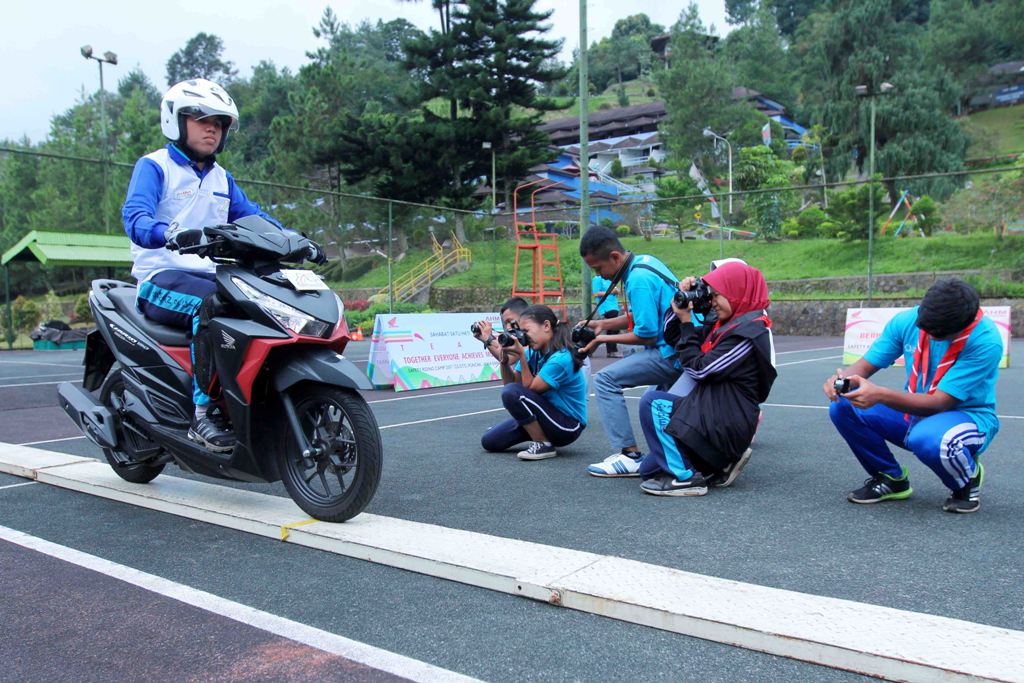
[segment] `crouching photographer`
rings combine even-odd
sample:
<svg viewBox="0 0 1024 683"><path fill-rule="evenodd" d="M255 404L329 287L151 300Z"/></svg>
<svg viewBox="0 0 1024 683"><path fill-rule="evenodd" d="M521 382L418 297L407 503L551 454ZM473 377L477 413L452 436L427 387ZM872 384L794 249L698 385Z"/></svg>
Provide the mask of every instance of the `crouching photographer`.
<svg viewBox="0 0 1024 683"><path fill-rule="evenodd" d="M475 338L482 342L484 347L500 364L504 364L504 358L507 354L507 349L498 342L498 335L494 334L493 326L487 320L479 320L471 326L471 332ZM517 329L520 316L530 305L523 297L512 297L499 307L499 315L501 319L503 329L507 331Z"/></svg>
<svg viewBox="0 0 1024 683"><path fill-rule="evenodd" d="M545 305L531 305L519 315L519 327L500 334L497 340L503 349L502 376L505 383L502 393L502 404L511 417L489 429L481 438L482 447L487 451L501 452L525 441L529 445L516 456L522 460L539 460L556 457L558 448L574 442L582 433L587 421L586 402L586 377L581 370L582 362L572 351L569 329L564 323L560 323L552 310Z"/></svg>
<svg viewBox="0 0 1024 683"><path fill-rule="evenodd" d="M761 271L743 263L726 263L701 278L685 278L671 304L678 321L680 338L675 349L683 371L694 383L689 393L682 397L662 391L649 390L640 401L640 421L650 450L639 465L642 492L663 496L705 496L708 486L723 487L731 485L750 458L749 446L757 427L760 404L766 400L777 374L771 362L770 322L764 310L769 304L767 286ZM697 328L692 324L693 311L707 307L717 315L717 322Z"/></svg>

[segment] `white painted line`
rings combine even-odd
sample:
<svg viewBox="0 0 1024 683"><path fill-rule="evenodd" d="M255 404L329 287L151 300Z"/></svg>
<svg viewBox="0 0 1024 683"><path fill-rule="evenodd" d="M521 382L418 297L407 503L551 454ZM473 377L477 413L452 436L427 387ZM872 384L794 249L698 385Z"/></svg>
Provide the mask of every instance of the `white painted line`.
<svg viewBox="0 0 1024 683"><path fill-rule="evenodd" d="M19 446L32 446L51 443L55 443L76 440L88 438L83 435L61 438L44 440L15 444Z"/></svg>
<svg viewBox="0 0 1024 683"><path fill-rule="evenodd" d="M789 404L781 403L763 403L762 406L765 407L790 408L814 410L829 410L829 406L825 405L824 406L814 405Z"/></svg>
<svg viewBox="0 0 1024 683"><path fill-rule="evenodd" d="M11 365L30 365L50 367L56 367L79 368L83 367L81 361L75 364L55 363L48 363L28 361L20 361L0 360L0 364Z"/></svg>
<svg viewBox="0 0 1024 683"><path fill-rule="evenodd" d="M52 373L28 375L5 377L0 377L0 382L21 379L31 379L47 377L63 377L73 375L78 375L82 374L82 369L71 369L66 372L58 373Z"/></svg>
<svg viewBox="0 0 1024 683"><path fill-rule="evenodd" d="M832 356L815 358L776 364L775 368L776 367L783 367L792 365L808 363L820 361L829 360L841 359L843 357L841 356Z"/></svg>
<svg viewBox="0 0 1024 683"><path fill-rule="evenodd" d="M832 350L841 349L844 347L841 345L837 346L817 347L816 348L792 350L784 351L776 351L776 356L789 354L810 352Z"/></svg>
<svg viewBox="0 0 1024 683"><path fill-rule="evenodd" d="M460 418L470 416L504 411L504 408L497 408L485 410L438 417L419 420L382 426L379 427L380 430L434 422Z"/></svg>
<svg viewBox="0 0 1024 683"><path fill-rule="evenodd" d="M0 384L0 389L20 387L52 385L62 384L66 381L75 384L81 384L83 380L77 379L75 380L49 381L45 382L9 384L6 385Z"/></svg>
<svg viewBox="0 0 1024 683"><path fill-rule="evenodd" d="M0 490L2 490L20 487L36 484L36 481L30 481L26 482L4 485L0 486Z"/></svg>
<svg viewBox="0 0 1024 683"><path fill-rule="evenodd" d="M427 398L472 392L501 388L504 385L492 385L488 386L448 391L393 398L372 400L367 403L372 404L418 399Z"/></svg>
<svg viewBox="0 0 1024 683"><path fill-rule="evenodd" d="M1024 681L1024 632L931 615L731 581L613 557L364 513L344 524L315 523L294 526L308 519L289 499L166 476L146 485L128 484L98 461L73 462L65 456L27 448L9 447L36 460L65 458L64 463L32 471L40 482L280 540L282 527L291 527L285 542L314 548L674 632L866 674L907 681ZM0 462L22 460L0 447ZM31 467L28 461L14 463L23 469Z"/></svg>
<svg viewBox="0 0 1024 683"><path fill-rule="evenodd" d="M285 618L179 583L8 528L0 525L0 539L113 578L143 589L256 628L403 678L425 682L470 682L478 680L466 676Z"/></svg>
<svg viewBox="0 0 1024 683"><path fill-rule="evenodd" d="M51 467L57 467L86 462L98 462L92 459L39 449L4 443L0 442L0 472L35 480L39 472Z"/></svg>

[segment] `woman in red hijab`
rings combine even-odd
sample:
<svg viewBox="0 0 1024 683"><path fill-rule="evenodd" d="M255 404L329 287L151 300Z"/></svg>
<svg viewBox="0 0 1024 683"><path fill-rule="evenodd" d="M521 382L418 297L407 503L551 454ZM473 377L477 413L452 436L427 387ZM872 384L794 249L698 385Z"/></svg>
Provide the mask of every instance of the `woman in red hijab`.
<svg viewBox="0 0 1024 683"><path fill-rule="evenodd" d="M724 264L702 277L711 292L711 311L700 328L694 325L691 316L692 302L684 309L672 303L680 329L680 339L675 348L685 376L692 381L692 390L684 396L649 390L641 400L640 417L649 448L639 470L644 479L641 488L647 494L667 496L704 496L709 488L730 486L750 457L750 444L756 430L760 404L766 400L777 374L771 361L770 321L766 312L769 302L767 286L761 271L736 260ZM687 278L680 283L680 291L694 290L696 278Z"/></svg>

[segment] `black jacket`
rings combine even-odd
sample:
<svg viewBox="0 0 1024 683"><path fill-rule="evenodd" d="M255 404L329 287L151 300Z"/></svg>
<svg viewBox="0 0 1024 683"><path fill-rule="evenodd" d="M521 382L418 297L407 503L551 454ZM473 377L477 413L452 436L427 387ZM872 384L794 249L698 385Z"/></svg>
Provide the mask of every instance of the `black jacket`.
<svg viewBox="0 0 1024 683"><path fill-rule="evenodd" d="M760 404L766 400L778 374L771 363L770 335L760 312L750 312L722 325L722 336L712 349L705 354L700 347L713 328L710 324L697 329L690 323L679 323L680 339L675 348L683 368L696 382L695 390L675 404L666 432L678 439L695 458L695 465L702 470L705 463L711 471L719 471L736 459L750 444L756 431Z"/></svg>

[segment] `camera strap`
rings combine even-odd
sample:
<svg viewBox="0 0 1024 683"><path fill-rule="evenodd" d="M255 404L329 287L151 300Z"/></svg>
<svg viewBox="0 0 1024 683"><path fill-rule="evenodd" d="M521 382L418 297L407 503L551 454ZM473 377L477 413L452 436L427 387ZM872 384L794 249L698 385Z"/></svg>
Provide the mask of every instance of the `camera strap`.
<svg viewBox="0 0 1024 683"><path fill-rule="evenodd" d="M621 283L625 281L626 276L634 259L635 256L631 251L626 260L617 271L611 280L603 295L591 312L583 322L585 324L591 322L597 311L612 294L613 290Z"/></svg>

